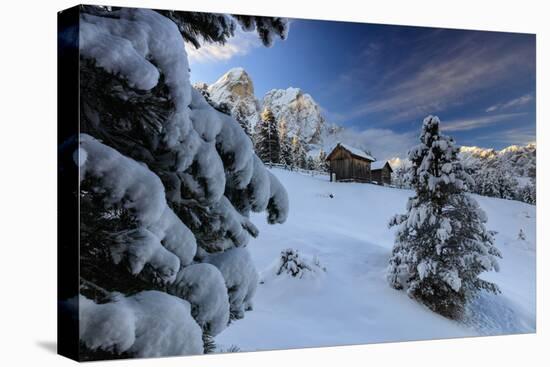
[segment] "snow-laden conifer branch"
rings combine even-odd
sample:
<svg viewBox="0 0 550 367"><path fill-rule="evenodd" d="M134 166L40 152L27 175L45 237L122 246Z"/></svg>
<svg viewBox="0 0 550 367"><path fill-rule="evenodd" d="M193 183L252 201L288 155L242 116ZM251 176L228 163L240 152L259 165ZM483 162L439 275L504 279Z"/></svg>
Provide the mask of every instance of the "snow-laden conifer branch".
<svg viewBox="0 0 550 367"><path fill-rule="evenodd" d="M220 41L233 34L235 24L245 22L247 18L193 14L179 16L175 13L150 10L83 6L80 22L81 87L81 130L79 146L74 156L81 173L80 203L87 212L81 217L83 283L92 282L105 290L99 299L87 299L96 293L86 291L80 298L82 314L81 325L82 359L92 359L98 350L116 355L149 356L196 353L203 352L203 335L214 336L227 327L229 316L240 318L251 308L258 277L245 247L250 238L258 235L258 230L248 218L251 211L266 212L268 223L283 223L288 215L288 201L286 190L272 174L268 172L253 151L252 142L235 119L213 108L199 91L191 87L184 39L200 38L204 41ZM255 26L265 44L271 44L274 34L286 35L286 20L252 17L246 28ZM219 26L225 29L214 39L206 36ZM107 326L118 324L118 331Z"/></svg>

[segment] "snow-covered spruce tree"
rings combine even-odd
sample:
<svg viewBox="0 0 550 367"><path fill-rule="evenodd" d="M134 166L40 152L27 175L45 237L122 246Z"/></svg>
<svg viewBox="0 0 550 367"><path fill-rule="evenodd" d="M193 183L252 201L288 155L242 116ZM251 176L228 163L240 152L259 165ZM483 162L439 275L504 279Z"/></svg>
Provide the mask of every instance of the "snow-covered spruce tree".
<svg viewBox="0 0 550 367"><path fill-rule="evenodd" d="M255 144L256 155L265 163L280 163L280 151L281 149L279 140L278 125L273 113L269 108L265 108L261 115L261 120L258 128L256 131Z"/></svg>
<svg viewBox="0 0 550 367"><path fill-rule="evenodd" d="M530 183L526 185L521 189L519 190L518 195L518 199L524 202L535 205L536 203L536 185L535 180L531 177Z"/></svg>
<svg viewBox="0 0 550 367"><path fill-rule="evenodd" d="M191 86L184 40L200 47L200 41L224 43L239 24L250 30L255 28L263 42L269 45L275 36L286 36L286 20L265 18L137 9L82 6L80 26L81 135L74 140L74 161L80 168L81 240L81 286L79 299L67 301L79 304L80 318L81 359L86 360L109 357L145 357L200 353L212 347L211 338L227 327L230 317L243 317L244 310L251 309L258 276L246 248L249 239L258 235L258 230L249 219L249 213L267 211L268 223L283 223L287 217L288 201L285 189L254 154L252 144L235 119L213 108L201 93Z"/></svg>
<svg viewBox="0 0 550 367"><path fill-rule="evenodd" d="M279 128L280 154L280 163L288 167L292 167L293 165L292 147L290 138L288 135L288 130L287 123L284 118L279 124Z"/></svg>
<svg viewBox="0 0 550 367"><path fill-rule="evenodd" d="M502 256L494 245L492 233L485 228L486 216L475 200L465 193L468 185L472 184L472 180L466 173L457 157L458 149L452 139L439 133L439 118L430 116L423 121L420 144L410 150L409 159L412 164L409 174L410 182L416 194L408 200L406 214L394 216L389 225L397 227L395 243L389 263L387 277L391 286L397 289L405 289L409 296L424 304L432 310L448 318L459 319L463 314L467 302L481 290L498 293L498 287L494 284L479 278L480 273L499 269L496 258Z"/></svg>
<svg viewBox="0 0 550 367"><path fill-rule="evenodd" d="M407 177L409 169L409 168L401 166L399 166L394 169L391 175L391 181L394 186L398 188L410 188Z"/></svg>
<svg viewBox="0 0 550 367"><path fill-rule="evenodd" d="M511 176L511 175L499 168L488 168L486 169L480 169L474 176L475 184L472 191L481 195L506 199L517 199L521 200L519 193L518 184L517 180Z"/></svg>
<svg viewBox="0 0 550 367"><path fill-rule="evenodd" d="M518 184L517 180L508 173L501 170L497 170L496 173L497 173L496 178L499 196L498 197L505 199L516 199L518 191Z"/></svg>
<svg viewBox="0 0 550 367"><path fill-rule="evenodd" d="M315 170L316 168L316 164L314 158L310 156L308 156L306 160L306 169L309 170Z"/></svg>
<svg viewBox="0 0 550 367"><path fill-rule="evenodd" d="M318 171L328 172L328 167L329 169L328 163L326 160L327 156L324 150L321 148L316 158L315 159L315 169L320 170Z"/></svg>
<svg viewBox="0 0 550 367"><path fill-rule="evenodd" d="M497 169L491 168L477 171L473 176L474 181L475 183L472 191L476 193L484 196L499 197L499 191L496 172Z"/></svg>
<svg viewBox="0 0 550 367"><path fill-rule="evenodd" d="M249 122L246 118L245 114L242 110L242 108L238 107L234 113L234 117L241 127L248 137L249 136L251 139L251 127Z"/></svg>
<svg viewBox="0 0 550 367"><path fill-rule="evenodd" d="M292 137L292 166L295 167L305 169L307 164L306 152L304 148L302 140L297 136Z"/></svg>

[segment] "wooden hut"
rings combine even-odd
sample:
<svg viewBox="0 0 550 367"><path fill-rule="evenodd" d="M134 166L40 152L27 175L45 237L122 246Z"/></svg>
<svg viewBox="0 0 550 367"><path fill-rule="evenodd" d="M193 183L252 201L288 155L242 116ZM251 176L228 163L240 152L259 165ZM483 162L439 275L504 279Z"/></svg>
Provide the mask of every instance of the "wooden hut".
<svg viewBox="0 0 550 367"><path fill-rule="evenodd" d="M341 143L338 143L334 149L330 153L326 159L329 163L329 171L331 181L371 182L371 163L375 161L373 157L361 150Z"/></svg>
<svg viewBox="0 0 550 367"><path fill-rule="evenodd" d="M371 180L379 184L384 184L391 185L391 174L393 171L390 165L387 161L376 161L371 164Z"/></svg>

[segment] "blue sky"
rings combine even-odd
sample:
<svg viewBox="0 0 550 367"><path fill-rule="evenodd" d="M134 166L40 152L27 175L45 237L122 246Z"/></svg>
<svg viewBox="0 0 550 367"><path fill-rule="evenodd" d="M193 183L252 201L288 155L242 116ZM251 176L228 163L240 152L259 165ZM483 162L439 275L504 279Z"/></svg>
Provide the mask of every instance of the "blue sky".
<svg viewBox="0 0 550 367"><path fill-rule="evenodd" d="M192 80L212 83L230 68L240 66L245 68L253 80L257 97L261 99L268 90L275 88L299 87L309 94L319 103L328 121L348 127L374 144L410 145L384 154L401 155L416 141L422 118L429 114L436 114L442 119L442 128L462 145L475 145L500 149L511 144L523 144L535 140L535 35L473 31L306 20L292 20L287 40L275 42L271 48L262 47L254 33L240 32L224 46L207 45L197 51L188 46Z"/></svg>

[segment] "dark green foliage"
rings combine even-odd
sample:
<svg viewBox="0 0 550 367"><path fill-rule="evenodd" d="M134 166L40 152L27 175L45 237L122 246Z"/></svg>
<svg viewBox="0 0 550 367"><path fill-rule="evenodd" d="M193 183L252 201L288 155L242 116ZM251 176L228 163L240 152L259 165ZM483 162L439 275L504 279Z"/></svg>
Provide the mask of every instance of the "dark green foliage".
<svg viewBox="0 0 550 367"><path fill-rule="evenodd" d="M271 110L267 108L262 112L260 123L256 131L255 142L255 147L256 153L261 160L266 163L280 163L280 148L279 135L277 127L277 122Z"/></svg>
<svg viewBox="0 0 550 367"><path fill-rule="evenodd" d="M217 345L216 345L214 337L207 333L203 333L202 337L203 341L204 350L204 354L210 354L216 352Z"/></svg>
<svg viewBox="0 0 550 367"><path fill-rule="evenodd" d="M536 185L533 179L532 179L530 183L525 186L521 189L520 190L518 194L519 196L519 200L534 205L536 205Z"/></svg>
<svg viewBox="0 0 550 367"><path fill-rule="evenodd" d="M318 171L328 172L329 168L329 165L326 159L327 156L324 150L321 148L315 160L315 169L320 170Z"/></svg>
<svg viewBox="0 0 550 367"><path fill-rule="evenodd" d="M294 277L302 278L304 271L312 271L311 267L305 262L301 259L297 250L291 249L287 249L282 251L280 256L279 268L276 273L276 275L280 275L284 273L287 273Z"/></svg>
<svg viewBox="0 0 550 367"><path fill-rule="evenodd" d="M191 12L168 10L156 10L160 13L172 20L178 27L184 39L198 49L204 43L214 43L225 44L229 38L234 37L238 24L246 31L251 31L256 30L264 46L271 46L275 37L277 37L283 40L286 38L287 22L286 18L280 18L240 15L232 15L209 13Z"/></svg>
<svg viewBox="0 0 550 367"><path fill-rule="evenodd" d="M285 122L284 120L279 123L279 128L278 130L281 149L280 152L280 163L288 167L293 167L293 162L292 145L290 137L288 136L286 120Z"/></svg>
<svg viewBox="0 0 550 367"><path fill-rule="evenodd" d="M100 301L109 293L117 291L127 294L133 294L144 290L163 289L162 285L154 282L152 278L147 277L148 271L147 267L139 276L132 275L129 269L129 265L124 262L115 265L110 250L116 243L116 237L138 227L137 221L131 210L125 208L123 202L115 206L105 206L103 199L106 193L93 191L93 187L101 187L96 178L86 178L81 182L80 201L80 265L81 293L91 300Z"/></svg>
<svg viewBox="0 0 550 367"><path fill-rule="evenodd" d="M314 159L310 156L308 156L306 162L306 169L309 170L314 170L316 169L316 165Z"/></svg>
<svg viewBox="0 0 550 367"><path fill-rule="evenodd" d="M242 106L239 106L236 110L233 117L235 118L242 128L245 133L247 134L247 136L251 137L251 128L249 123L245 116L245 114L242 110Z"/></svg>
<svg viewBox="0 0 550 367"><path fill-rule="evenodd" d="M169 10L156 10L170 19L177 25L180 32L186 41L191 43L194 47L199 48L202 43L217 43L224 44L228 39L234 35L236 28L235 22L228 16L223 14L192 12Z"/></svg>
<svg viewBox="0 0 550 367"><path fill-rule="evenodd" d="M288 28L288 21L286 18L223 14L156 9L155 11L163 15L173 21L177 26L184 40L192 44L195 48L199 48L203 43L218 43L223 45L230 38L234 36L239 25L246 31L256 31L264 46L268 47L272 45L275 37L285 40ZM121 7L113 7L90 5L82 5L81 8L85 13L107 17L117 17L111 12Z"/></svg>
<svg viewBox="0 0 550 367"><path fill-rule="evenodd" d="M298 168L307 169L307 158L305 149L302 141L298 136L294 136L292 140L292 166Z"/></svg>
<svg viewBox="0 0 550 367"><path fill-rule="evenodd" d="M288 26L288 22L286 18L239 15L232 15L241 25L244 29L249 31L255 28L264 46L271 46L273 42L273 37L278 37L282 40L286 39L286 34Z"/></svg>

